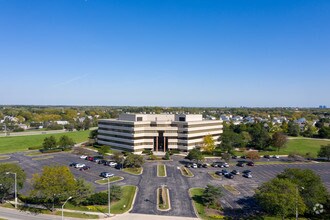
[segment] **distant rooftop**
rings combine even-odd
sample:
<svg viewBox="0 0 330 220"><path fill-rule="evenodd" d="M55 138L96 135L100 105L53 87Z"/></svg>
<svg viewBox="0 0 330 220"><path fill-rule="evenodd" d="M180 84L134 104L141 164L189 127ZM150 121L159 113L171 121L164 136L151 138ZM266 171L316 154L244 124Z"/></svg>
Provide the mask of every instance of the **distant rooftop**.
<svg viewBox="0 0 330 220"><path fill-rule="evenodd" d="M203 119L202 115L200 114L144 114L126 113L122 113L124 114L120 114L118 120L131 121L178 121L202 121Z"/></svg>

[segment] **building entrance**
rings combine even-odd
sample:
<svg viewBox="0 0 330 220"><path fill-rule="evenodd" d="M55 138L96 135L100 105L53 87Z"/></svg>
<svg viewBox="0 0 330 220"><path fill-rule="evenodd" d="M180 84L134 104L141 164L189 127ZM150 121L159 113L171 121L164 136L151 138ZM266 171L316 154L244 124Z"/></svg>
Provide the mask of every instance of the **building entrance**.
<svg viewBox="0 0 330 220"><path fill-rule="evenodd" d="M158 131L158 137L155 137L154 140L154 151L157 151L164 152L168 150L168 137L164 137L164 131Z"/></svg>

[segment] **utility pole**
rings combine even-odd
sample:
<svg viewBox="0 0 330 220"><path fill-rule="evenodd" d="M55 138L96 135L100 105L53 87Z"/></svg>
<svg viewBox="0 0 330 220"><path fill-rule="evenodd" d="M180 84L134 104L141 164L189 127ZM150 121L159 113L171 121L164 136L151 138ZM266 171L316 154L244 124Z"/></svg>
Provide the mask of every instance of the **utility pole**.
<svg viewBox="0 0 330 220"><path fill-rule="evenodd" d="M62 206L62 211L61 209L62 213L62 220L64 220L64 214L63 210L65 205L72 197L70 196L64 203Z"/></svg>
<svg viewBox="0 0 330 220"><path fill-rule="evenodd" d="M108 214L110 218L110 211L111 207L110 200L110 177L107 177L108 183Z"/></svg>

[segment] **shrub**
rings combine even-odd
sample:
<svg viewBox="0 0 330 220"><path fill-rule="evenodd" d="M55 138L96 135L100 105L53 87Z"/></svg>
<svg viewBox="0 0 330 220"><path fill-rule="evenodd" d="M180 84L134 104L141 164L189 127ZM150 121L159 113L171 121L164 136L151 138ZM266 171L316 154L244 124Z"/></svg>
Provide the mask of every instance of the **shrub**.
<svg viewBox="0 0 330 220"><path fill-rule="evenodd" d="M60 152L64 150L61 148L55 148L53 149L40 149L39 151L42 153L49 153Z"/></svg>
<svg viewBox="0 0 330 220"><path fill-rule="evenodd" d="M167 151L163 159L166 160L170 160L170 155Z"/></svg>
<svg viewBox="0 0 330 220"><path fill-rule="evenodd" d="M92 194L89 198L88 197L84 203L83 201L83 205L104 205L108 204L108 193L106 192L100 192ZM112 185L110 188L110 197L111 201L115 201L119 200L122 196L122 191L121 187L116 185Z"/></svg>

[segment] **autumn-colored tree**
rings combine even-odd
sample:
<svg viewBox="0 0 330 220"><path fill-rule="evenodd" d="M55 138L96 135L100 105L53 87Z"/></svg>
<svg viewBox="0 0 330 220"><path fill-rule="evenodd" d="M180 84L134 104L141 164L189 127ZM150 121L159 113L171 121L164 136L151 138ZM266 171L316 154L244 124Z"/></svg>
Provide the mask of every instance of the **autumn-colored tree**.
<svg viewBox="0 0 330 220"><path fill-rule="evenodd" d="M260 156L258 152L256 151L249 151L246 155L246 157L252 160L253 161L260 158Z"/></svg>
<svg viewBox="0 0 330 220"><path fill-rule="evenodd" d="M288 140L287 141L287 136L284 134L280 132L277 132L273 134L271 142L273 147L277 148L278 152L281 148L285 147L286 144Z"/></svg>
<svg viewBox="0 0 330 220"><path fill-rule="evenodd" d="M213 137L210 135L208 135L204 137L203 141L203 145L202 147L204 151L208 153L212 153L215 149L215 143Z"/></svg>

